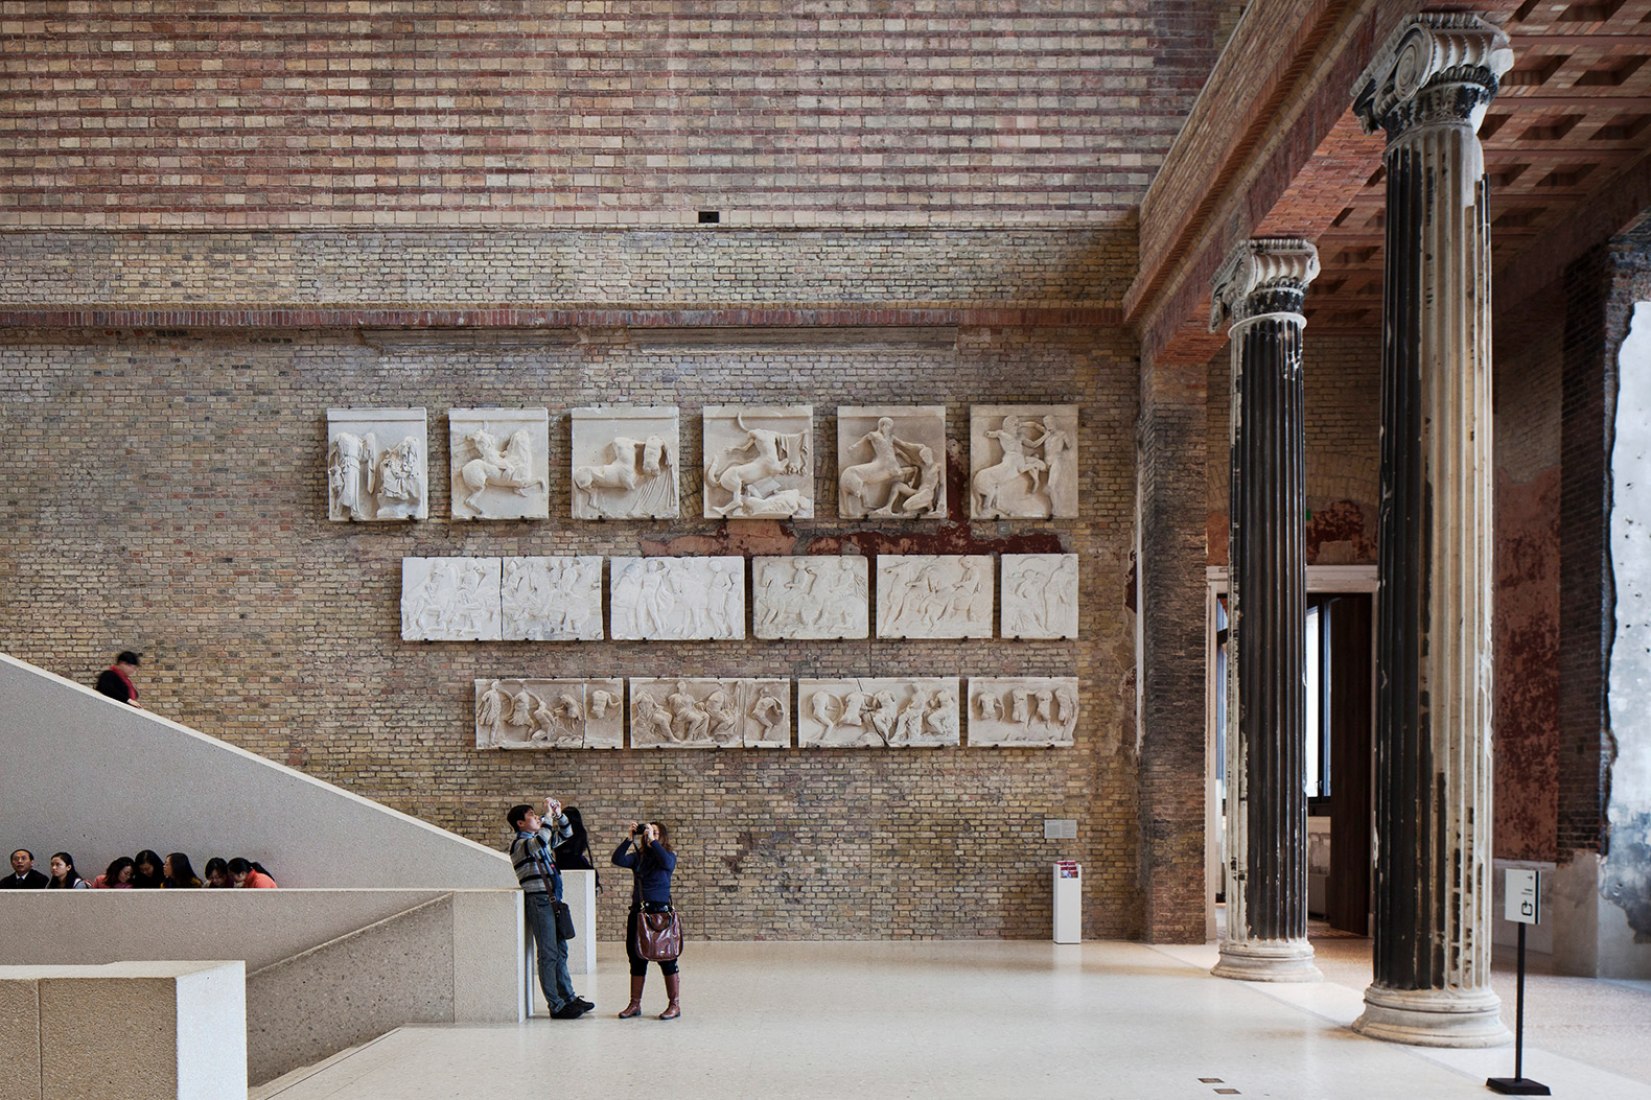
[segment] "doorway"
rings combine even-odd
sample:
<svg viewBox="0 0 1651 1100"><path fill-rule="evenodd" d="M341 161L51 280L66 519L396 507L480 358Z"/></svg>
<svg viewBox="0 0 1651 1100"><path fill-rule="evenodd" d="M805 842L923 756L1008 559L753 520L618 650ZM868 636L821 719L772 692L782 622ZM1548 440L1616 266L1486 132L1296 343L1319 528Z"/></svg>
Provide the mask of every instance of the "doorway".
<svg viewBox="0 0 1651 1100"><path fill-rule="evenodd" d="M1308 568L1306 748L1311 912L1340 932L1368 935L1373 868L1374 595L1377 575L1374 566L1324 566ZM1206 929L1212 939L1216 933L1216 906L1225 899L1224 817L1226 732L1226 613L1227 569L1213 566L1207 572L1206 657Z"/></svg>

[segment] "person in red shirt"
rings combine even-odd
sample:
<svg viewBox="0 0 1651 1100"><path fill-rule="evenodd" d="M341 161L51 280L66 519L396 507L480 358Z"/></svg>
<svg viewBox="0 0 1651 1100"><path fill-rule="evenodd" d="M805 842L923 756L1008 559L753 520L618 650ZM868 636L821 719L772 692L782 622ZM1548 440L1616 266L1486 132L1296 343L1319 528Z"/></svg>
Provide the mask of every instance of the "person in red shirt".
<svg viewBox="0 0 1651 1100"><path fill-rule="evenodd" d="M262 866L237 856L229 861L228 870L237 888L276 888L277 884Z"/></svg>

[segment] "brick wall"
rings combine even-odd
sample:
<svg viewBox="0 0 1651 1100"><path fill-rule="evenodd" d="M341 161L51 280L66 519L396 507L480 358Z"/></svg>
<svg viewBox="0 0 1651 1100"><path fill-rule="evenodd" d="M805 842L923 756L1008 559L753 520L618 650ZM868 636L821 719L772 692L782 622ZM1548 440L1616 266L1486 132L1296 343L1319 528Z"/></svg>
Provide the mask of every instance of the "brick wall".
<svg viewBox="0 0 1651 1100"><path fill-rule="evenodd" d="M144 701L158 712L485 842L503 843L502 809L546 791L583 807L597 847L617 843L619 823L640 812L672 823L683 858L678 888L696 934L722 937L1047 936L1050 860L1072 856L1086 862L1086 934L1142 935L1137 868L1132 624L1124 606L1132 531L1136 378L1132 346L1114 331L964 328L921 333L591 330L568 332L16 330L0 332L0 370L9 382L0 422L0 520L8 534L0 565L0 648L86 683L118 648L141 648ZM913 642L606 644L403 643L399 639L399 562L404 555L860 552L1062 550L1081 554L1083 617L1079 642ZM1058 523L968 523L959 519L931 529L818 520L791 524L574 524L567 516L567 407L605 400L681 405L684 453L698 462L700 406L725 400L813 402L820 444L819 515L835 513L833 412L836 403L946 403L953 501L962 501L970 402L1073 401L1082 404L1082 518ZM1084 712L1072 751L478 753L473 746L472 679L484 675L766 675L965 674L1079 674ZM448 406L542 404L552 409L553 518L545 523L452 523L440 463L433 464L431 521L408 525L342 525L325 520L325 408L340 404L428 406L433 454L442 456ZM130 844L213 854L210 825L193 837L129 837ZM603 907L603 935L618 936L626 886L617 874ZM1077 842L1043 841L1044 817L1078 818ZM684 513L698 515L699 485L686 477ZM275 871L312 853L269 853Z"/></svg>
<svg viewBox="0 0 1651 1100"><path fill-rule="evenodd" d="M1557 852L1567 859L1573 851L1600 851L1603 843L1604 805L1609 793L1605 756L1608 725L1606 677L1615 596L1609 560L1609 463L1615 412L1615 358L1605 356L1609 267L1607 251L1602 246L1570 265L1555 292L1564 314L1562 460L1560 511L1560 583L1558 728L1555 733L1557 753Z"/></svg>
<svg viewBox="0 0 1651 1100"><path fill-rule="evenodd" d="M1208 71L1227 4L1211 0L1103 3L883 0L709 5L670 0L592 2L412 0L192 4L122 0L16 0L0 16L8 46L0 74L0 126L11 154L0 167L0 224L30 226L691 224L699 210L718 209L730 223L801 224L1128 220Z"/></svg>
<svg viewBox="0 0 1651 1100"><path fill-rule="evenodd" d="M565 309L737 309L761 306L850 307L871 311L903 306L1009 309L1109 308L1114 311L1135 269L1134 233L1120 229L798 230L709 227L689 229L312 231L249 232L213 231L0 231L0 308L89 306L248 309L282 306L428 308L518 304ZM218 323L233 327L247 323L231 315Z"/></svg>
<svg viewBox="0 0 1651 1100"><path fill-rule="evenodd" d="M1205 617L1207 548L1204 531L1195 520L1206 493L1207 367L1203 364L1150 364L1143 370L1137 447L1139 458L1141 636L1140 823L1144 864L1141 870L1145 926L1150 937L1161 942L1203 942L1205 938Z"/></svg>
<svg viewBox="0 0 1651 1100"><path fill-rule="evenodd" d="M1553 860L1559 795L1559 712L1563 656L1560 643L1561 467L1566 328L1565 296L1552 289L1499 315L1494 335L1495 591L1493 634L1495 677L1493 710L1495 809L1492 844L1497 858Z"/></svg>

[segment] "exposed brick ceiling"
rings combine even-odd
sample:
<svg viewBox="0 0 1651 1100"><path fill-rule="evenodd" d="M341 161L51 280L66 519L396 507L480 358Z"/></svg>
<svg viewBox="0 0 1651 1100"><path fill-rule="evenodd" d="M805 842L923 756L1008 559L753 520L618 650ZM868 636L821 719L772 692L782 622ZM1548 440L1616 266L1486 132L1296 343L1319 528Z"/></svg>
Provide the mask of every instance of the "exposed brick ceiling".
<svg viewBox="0 0 1651 1100"><path fill-rule="evenodd" d="M1491 189L1492 236L1496 268L1501 271L1614 188L1651 172L1651 0L1527 0L1492 13L1510 36L1516 59L1481 128ZM1308 232L1317 239L1324 271L1309 296L1309 316L1335 323L1370 323L1380 316L1385 189L1380 137L1365 136L1349 111L1324 141L1257 232ZM1327 197L1341 206L1324 228ZM1364 182L1348 197L1346 180L1363 175Z"/></svg>

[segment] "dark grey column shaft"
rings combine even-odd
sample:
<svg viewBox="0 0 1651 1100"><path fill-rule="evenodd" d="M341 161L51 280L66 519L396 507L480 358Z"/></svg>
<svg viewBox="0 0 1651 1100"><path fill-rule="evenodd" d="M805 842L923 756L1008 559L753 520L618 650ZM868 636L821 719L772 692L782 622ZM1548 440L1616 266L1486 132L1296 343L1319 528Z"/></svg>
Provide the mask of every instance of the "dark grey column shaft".
<svg viewBox="0 0 1651 1100"><path fill-rule="evenodd" d="M1267 238L1244 242L1216 274L1211 328L1230 318L1232 352L1229 613L1229 720L1227 764L1227 925L1214 975L1246 980L1309 981L1320 978L1307 937L1305 747L1305 541L1302 310L1306 287L1319 270L1316 249L1304 240Z"/></svg>
<svg viewBox="0 0 1651 1100"><path fill-rule="evenodd" d="M1384 129L1388 139L1379 579L1377 606L1376 866L1374 979L1356 1029L1376 1037L1439 1046L1486 1046L1507 1040L1489 982L1490 942L1492 490L1489 231L1479 123L1512 59L1502 32L1471 15L1429 13L1402 23L1361 79L1355 108L1368 130Z"/></svg>

